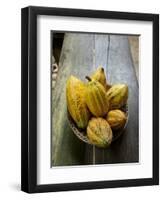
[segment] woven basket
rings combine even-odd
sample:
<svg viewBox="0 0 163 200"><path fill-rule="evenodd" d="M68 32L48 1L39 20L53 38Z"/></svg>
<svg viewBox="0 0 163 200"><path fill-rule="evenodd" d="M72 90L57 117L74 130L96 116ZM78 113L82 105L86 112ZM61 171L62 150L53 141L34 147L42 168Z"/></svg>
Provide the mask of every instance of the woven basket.
<svg viewBox="0 0 163 200"><path fill-rule="evenodd" d="M92 145L88 138L86 134L86 130L79 129L76 125L74 121L70 115L68 111L67 112L68 120L70 127L75 135L82 141L88 144ZM121 136L125 129L127 125L128 121L128 116L129 118L128 111L128 104L127 104L121 108L122 111L126 113L126 117L127 117L126 123L123 129L119 131L113 131L113 137L112 142L113 142L119 138Z"/></svg>

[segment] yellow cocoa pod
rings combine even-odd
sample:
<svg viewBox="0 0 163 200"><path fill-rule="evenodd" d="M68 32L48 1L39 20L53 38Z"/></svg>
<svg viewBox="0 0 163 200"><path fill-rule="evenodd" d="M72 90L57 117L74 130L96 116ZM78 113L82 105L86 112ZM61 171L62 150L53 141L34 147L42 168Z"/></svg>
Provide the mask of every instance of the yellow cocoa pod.
<svg viewBox="0 0 163 200"><path fill-rule="evenodd" d="M99 66L96 71L92 74L90 78L99 82L103 85L106 90L106 78L104 70L105 69L101 66Z"/></svg>
<svg viewBox="0 0 163 200"><path fill-rule="evenodd" d="M127 103L128 95L128 86L125 84L117 84L113 85L108 91L107 94L108 101L110 106L110 110L114 109L118 109L125 105Z"/></svg>
<svg viewBox="0 0 163 200"><path fill-rule="evenodd" d="M87 137L88 137L90 142L95 145L99 147L100 147L104 148L109 146L112 140L113 135L110 126L106 120L102 118L95 118L93 117L89 122L87 128Z"/></svg>
<svg viewBox="0 0 163 200"><path fill-rule="evenodd" d="M86 105L85 98L86 86L82 81L78 79L74 76L70 76L68 80L67 79L66 90L67 104L68 110L71 116L76 123L78 127L83 129L87 127L88 122L90 118L90 113Z"/></svg>
<svg viewBox="0 0 163 200"><path fill-rule="evenodd" d="M97 81L88 77L85 77L90 81L87 83L86 94L86 103L89 109L93 115L97 117L101 117L106 115L109 109L109 101L108 103L106 92L102 84L101 84Z"/></svg>
<svg viewBox="0 0 163 200"><path fill-rule="evenodd" d="M107 120L109 124L113 131L114 130L118 130L123 129L126 123L127 118L125 113L118 109L114 109L116 110L112 110L108 112L106 119Z"/></svg>

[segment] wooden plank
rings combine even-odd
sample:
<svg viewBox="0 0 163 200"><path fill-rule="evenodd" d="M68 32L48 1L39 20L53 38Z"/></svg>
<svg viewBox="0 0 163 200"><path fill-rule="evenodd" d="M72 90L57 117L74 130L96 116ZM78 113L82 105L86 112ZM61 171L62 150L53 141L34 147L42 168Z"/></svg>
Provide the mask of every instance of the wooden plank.
<svg viewBox="0 0 163 200"><path fill-rule="evenodd" d="M95 68L96 70L97 66L102 65L105 70L106 74L107 73L108 63L109 50L110 36L108 35L104 35L96 34L94 38L95 39L94 43L95 41L94 49L95 47Z"/></svg>
<svg viewBox="0 0 163 200"><path fill-rule="evenodd" d="M97 69L97 66L102 65L104 69L106 74L107 74L108 70L108 63L109 49L110 37L111 36L107 35L96 34L95 37L95 55L95 65ZM93 155L95 158L95 160L94 164L99 164L104 162L104 153L103 149L95 148L95 150Z"/></svg>
<svg viewBox="0 0 163 200"><path fill-rule="evenodd" d="M83 34L67 33L65 35L61 57L59 65L59 70L54 90L52 92L52 165L56 166L75 165L80 165L85 163L85 151L86 145L77 138L73 133L68 124L67 117L67 111L65 93L66 79L72 74L78 77L83 80L86 75L90 74L94 70L92 69L93 63L93 54L92 47L94 44L94 39L93 35Z"/></svg>
<svg viewBox="0 0 163 200"><path fill-rule="evenodd" d="M129 40L130 48L133 62L136 74L138 81L139 84L139 42L140 36L129 36L128 38Z"/></svg>
<svg viewBox="0 0 163 200"><path fill-rule="evenodd" d="M93 66L92 66L94 71L96 70L99 65L104 66L102 67L106 70L104 71L107 72L108 62L108 57L109 39L110 41L109 37L111 36L107 35L95 34L93 36L94 40L93 42L93 46L91 47L93 51ZM103 163L104 161L104 153L101 154L102 150L98 148L87 145L86 147L85 156L85 163L88 164L95 164L101 162Z"/></svg>
<svg viewBox="0 0 163 200"><path fill-rule="evenodd" d="M137 162L139 159L139 143L138 141L139 137L139 133L138 126L139 128L138 113L138 97L139 99L138 92L138 84L136 76L131 57L127 36L110 36L110 42L109 51L107 76L108 76L111 83L124 83L128 84L129 88L129 98L128 102L129 108L129 119L126 131L119 140L115 141L110 147L110 148L105 150L101 150L101 158L104 155L103 163L122 163ZM101 159L95 163L102 163Z"/></svg>

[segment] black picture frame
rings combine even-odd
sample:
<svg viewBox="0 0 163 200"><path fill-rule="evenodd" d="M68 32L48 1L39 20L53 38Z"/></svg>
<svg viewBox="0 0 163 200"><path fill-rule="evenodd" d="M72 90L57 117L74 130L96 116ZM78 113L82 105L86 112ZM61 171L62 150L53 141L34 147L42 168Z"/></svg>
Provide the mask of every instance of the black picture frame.
<svg viewBox="0 0 163 200"><path fill-rule="evenodd" d="M71 9L59 8L41 7L29 6L31 7L22 8L21 13L21 78L22 76L21 85L21 155L21 190L30 193L44 192L61 191L73 190L94 189L104 188L125 187L136 186L159 185L159 15L157 14L131 13L93 10ZM51 15L60 16L83 17L92 18L115 19L147 21L151 21L153 24L153 178L145 178L125 180L121 180L88 182L56 184L38 185L36 179L37 181L37 47L37 15Z"/></svg>

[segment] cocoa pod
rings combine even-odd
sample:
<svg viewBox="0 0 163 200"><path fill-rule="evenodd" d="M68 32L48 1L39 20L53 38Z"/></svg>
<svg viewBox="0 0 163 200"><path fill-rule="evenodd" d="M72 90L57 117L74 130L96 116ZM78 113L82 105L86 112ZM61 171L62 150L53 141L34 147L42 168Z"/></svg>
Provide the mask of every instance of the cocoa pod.
<svg viewBox="0 0 163 200"><path fill-rule="evenodd" d="M106 83L107 85L106 80L106 76L105 75L104 68L101 66L99 66L96 71L92 74L90 78L99 82L103 85L106 90Z"/></svg>
<svg viewBox="0 0 163 200"><path fill-rule="evenodd" d="M102 118L95 118L93 117L89 122L87 128L87 136L89 140L92 144L102 148L108 147L111 143L113 135L110 126L106 120Z"/></svg>
<svg viewBox="0 0 163 200"><path fill-rule="evenodd" d="M101 117L106 115L109 109L109 101L108 103L106 92L102 84L99 83L99 82L88 77L86 77L89 81L87 85L86 92L86 103L90 111L93 115L97 117Z"/></svg>
<svg viewBox="0 0 163 200"><path fill-rule="evenodd" d="M67 80L66 89L67 104L68 110L71 116L75 122L78 127L83 129L87 127L88 122L90 118L90 113L87 107L85 100L86 85L80 80L78 79L74 76L69 76L71 77Z"/></svg>
<svg viewBox="0 0 163 200"><path fill-rule="evenodd" d="M126 123L127 119L126 114L120 110L118 109L114 109L116 110L112 110L108 112L106 119L107 120L109 124L113 131L114 130L118 130L123 129Z"/></svg>
<svg viewBox="0 0 163 200"><path fill-rule="evenodd" d="M112 85L112 87L108 90L107 95L108 101L110 106L110 110L117 109L121 108L123 106L127 103L128 95L128 86L125 84L114 84L116 85Z"/></svg>

